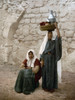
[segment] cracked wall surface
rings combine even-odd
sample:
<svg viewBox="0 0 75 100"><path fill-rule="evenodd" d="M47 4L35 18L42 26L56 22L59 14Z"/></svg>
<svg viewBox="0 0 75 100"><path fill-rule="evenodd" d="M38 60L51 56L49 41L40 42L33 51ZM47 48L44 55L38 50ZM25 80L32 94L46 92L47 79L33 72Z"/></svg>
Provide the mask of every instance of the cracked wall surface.
<svg viewBox="0 0 75 100"><path fill-rule="evenodd" d="M62 58L66 57L67 56L73 52L75 51L75 12L75 1L73 0L0 0L0 57L1 55L0 60L1 61L13 64L19 64L24 60L27 50L32 48L33 49L36 51L36 55L39 57L38 53L39 51L40 46L42 42L43 38L47 32L40 31L39 24L42 21L46 21L47 16L48 17L50 9L51 10L53 10L57 12L57 20L59 24L59 27L62 38L63 50L63 54ZM54 37L56 35L56 31L52 33L54 33Z"/></svg>

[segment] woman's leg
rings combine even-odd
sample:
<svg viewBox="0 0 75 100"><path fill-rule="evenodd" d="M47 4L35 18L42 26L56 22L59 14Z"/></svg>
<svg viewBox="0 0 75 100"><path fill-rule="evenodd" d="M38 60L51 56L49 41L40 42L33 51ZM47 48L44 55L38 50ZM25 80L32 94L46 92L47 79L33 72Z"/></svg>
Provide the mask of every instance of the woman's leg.
<svg viewBox="0 0 75 100"><path fill-rule="evenodd" d="M39 86L39 82L38 80L35 84L35 87L38 88Z"/></svg>
<svg viewBox="0 0 75 100"><path fill-rule="evenodd" d="M42 71L42 88L45 89L46 89L46 75L45 66L43 66Z"/></svg>
<svg viewBox="0 0 75 100"><path fill-rule="evenodd" d="M20 71L18 75L16 82L15 87L14 87L16 92L21 93L22 93L23 81L24 69L20 70Z"/></svg>

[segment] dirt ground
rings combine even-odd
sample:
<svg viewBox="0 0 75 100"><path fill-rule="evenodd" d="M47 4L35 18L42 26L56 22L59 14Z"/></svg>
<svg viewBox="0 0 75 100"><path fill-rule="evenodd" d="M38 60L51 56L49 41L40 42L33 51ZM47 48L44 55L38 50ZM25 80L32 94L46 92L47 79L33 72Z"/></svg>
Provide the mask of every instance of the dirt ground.
<svg viewBox="0 0 75 100"><path fill-rule="evenodd" d="M51 93L45 92L46 91L42 90L41 85L41 78L40 80L40 84L39 88L36 89L32 94L28 95L22 94L23 93L19 94L14 91L14 87L17 76L20 69L18 66L16 66L5 64L1 64L0 67L0 100L75 100L75 73L67 72L66 71L62 72L62 82L63 83L59 84L59 89L54 92L55 93Z"/></svg>

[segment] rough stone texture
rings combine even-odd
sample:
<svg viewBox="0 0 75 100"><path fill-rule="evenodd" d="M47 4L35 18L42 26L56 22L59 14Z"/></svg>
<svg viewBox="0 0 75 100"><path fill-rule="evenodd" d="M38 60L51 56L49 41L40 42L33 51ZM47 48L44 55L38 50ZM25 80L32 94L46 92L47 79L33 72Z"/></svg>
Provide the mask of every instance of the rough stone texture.
<svg viewBox="0 0 75 100"><path fill-rule="evenodd" d="M0 100L24 100L22 99L31 100L29 99L36 100L75 100L75 56L74 57L75 53L75 1L73 0L0 0ZM27 94L27 96L23 94L17 94L14 90L14 86L19 70L19 66L25 58L27 50L31 49L31 48L35 50L37 56L39 57L39 49L41 44L44 37L47 32L40 31L39 27L39 23L43 21L45 21L49 14L49 10L53 10L57 12L57 20L59 24L59 27L62 38L63 53L62 56L62 70L65 72L62 72L62 82L63 83L59 84L59 89L54 92L53 94L43 91L41 87L41 79L40 82L40 87L36 89L34 93L33 93L28 96ZM56 31L52 33L54 33L54 36L56 36ZM17 66L15 65L11 65L13 64L17 64Z"/></svg>
<svg viewBox="0 0 75 100"><path fill-rule="evenodd" d="M62 67L63 71L69 71L75 73L75 51L73 52L63 59L62 58L62 63L63 69Z"/></svg>
<svg viewBox="0 0 75 100"><path fill-rule="evenodd" d="M39 54L39 49L46 32L40 31L39 27L39 23L42 21L45 21L49 14L49 10L53 10L57 12L57 20L59 24L59 27L62 38L63 50L63 54L62 58L66 57L67 56L75 50L75 1L73 0L37 0L0 0L0 57L1 61L10 63L14 64L18 64L22 62L24 60L27 50L31 48L35 50L36 52L36 54L39 58L38 52ZM53 33L56 34L56 32Z"/></svg>

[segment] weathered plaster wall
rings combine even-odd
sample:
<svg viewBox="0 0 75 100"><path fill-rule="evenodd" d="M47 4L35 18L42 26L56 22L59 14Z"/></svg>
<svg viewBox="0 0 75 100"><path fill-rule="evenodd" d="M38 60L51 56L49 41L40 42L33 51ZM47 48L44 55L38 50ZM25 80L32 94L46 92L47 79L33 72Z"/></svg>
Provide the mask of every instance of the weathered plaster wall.
<svg viewBox="0 0 75 100"><path fill-rule="evenodd" d="M31 48L35 50L37 55L38 56L39 49L42 42L43 38L47 32L44 32L40 31L39 27L39 23L42 21L45 21L49 14L49 10L53 10L57 12L57 20L59 24L59 27L62 38L63 48L63 58L67 56L75 50L75 12L75 1L73 0L1 0L0 3L0 38L1 38L0 45L0 52L1 60L4 60L2 61L14 64L18 64L22 62L25 57L27 50ZM56 32L56 30L54 33L55 36Z"/></svg>

